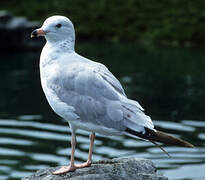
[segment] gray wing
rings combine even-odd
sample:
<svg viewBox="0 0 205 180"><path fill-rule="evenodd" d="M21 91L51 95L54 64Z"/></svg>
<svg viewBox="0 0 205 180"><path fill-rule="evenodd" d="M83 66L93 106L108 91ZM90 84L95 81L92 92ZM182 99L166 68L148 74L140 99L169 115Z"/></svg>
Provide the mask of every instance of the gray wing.
<svg viewBox="0 0 205 180"><path fill-rule="evenodd" d="M141 106L137 101L134 101L130 99L128 99L120 82L115 77L108 69L107 67L100 63L95 62L91 61L89 62L92 62L96 70L104 80L110 84L116 91L120 93L121 97L121 101L125 103L128 106L133 106L135 111L144 111L144 110Z"/></svg>
<svg viewBox="0 0 205 180"><path fill-rule="evenodd" d="M102 64L94 62L93 63L94 65L96 70L101 76L104 80L108 82L110 85L114 87L116 91L118 91L121 95L126 96L126 95L123 88L121 84L118 80L119 79L116 79L114 75L109 71L107 67Z"/></svg>
<svg viewBox="0 0 205 180"><path fill-rule="evenodd" d="M99 69L96 68L91 65L84 63L74 63L70 65L64 74L63 78L59 78L58 86L59 84L61 88L56 88L55 92L60 100L70 106L74 107L75 112L82 122L87 122L103 126L109 128L113 128L120 131L125 129L123 122L124 121L122 108L120 100L119 92L124 92L121 86L117 83L111 82L111 77L108 82L105 78L106 77L108 78L109 76L104 75L104 77L99 73Z"/></svg>
<svg viewBox="0 0 205 180"><path fill-rule="evenodd" d="M103 126L109 128L113 128L120 131L124 131L128 127L135 130L145 126L146 127L153 128L153 124L150 118L143 113L143 109L138 102L131 100L126 98L124 91L121 85L111 73L104 67L100 64L84 63L74 63L69 65L65 72L62 72L63 76L61 75L58 81L58 88L54 89L55 93L62 102L75 109L75 113L79 118L79 120L83 122L87 122Z"/></svg>

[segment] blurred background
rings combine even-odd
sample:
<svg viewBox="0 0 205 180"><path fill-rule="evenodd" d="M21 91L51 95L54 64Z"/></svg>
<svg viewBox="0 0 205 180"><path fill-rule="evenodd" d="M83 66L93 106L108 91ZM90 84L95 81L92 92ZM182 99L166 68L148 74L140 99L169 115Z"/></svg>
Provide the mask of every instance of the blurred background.
<svg viewBox="0 0 205 180"><path fill-rule="evenodd" d="M196 1L176 0L165 1L119 0L106 0L90 1L78 0L74 1L68 0L46 0L42 1L22 0L0 0L0 76L1 80L0 89L0 180L18 180L42 168L66 164L69 162L70 148L70 132L67 123L52 112L45 98L40 85L39 70L38 64L41 50L46 41L42 38L30 39L30 32L40 26L45 19L52 15L63 15L69 17L74 24L76 31L76 50L79 54L106 65L120 81L129 97L138 101L145 109L146 114L151 116L157 129L187 140L197 147L193 149L180 148L172 146L163 146L172 157L168 158L163 152L148 142L132 139L124 136L118 137L105 137L97 134L94 151L94 160L126 156L130 156L151 159L158 168L158 172L165 175L170 179L191 180L205 179L204 171L205 167L205 117L204 108L205 84L205 1L201 0ZM78 130L76 160L81 163L86 160L89 146L88 132Z"/></svg>

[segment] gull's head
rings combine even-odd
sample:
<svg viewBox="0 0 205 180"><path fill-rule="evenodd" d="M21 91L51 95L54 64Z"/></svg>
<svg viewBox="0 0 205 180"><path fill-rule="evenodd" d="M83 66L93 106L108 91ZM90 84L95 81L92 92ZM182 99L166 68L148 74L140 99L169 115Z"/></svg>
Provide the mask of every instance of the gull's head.
<svg viewBox="0 0 205 180"><path fill-rule="evenodd" d="M46 40L50 42L60 42L66 40L73 42L75 41L75 32L74 27L72 23L67 17L63 16L52 16L48 18L47 18L43 24L41 28L35 30L31 33L31 37L45 36Z"/></svg>

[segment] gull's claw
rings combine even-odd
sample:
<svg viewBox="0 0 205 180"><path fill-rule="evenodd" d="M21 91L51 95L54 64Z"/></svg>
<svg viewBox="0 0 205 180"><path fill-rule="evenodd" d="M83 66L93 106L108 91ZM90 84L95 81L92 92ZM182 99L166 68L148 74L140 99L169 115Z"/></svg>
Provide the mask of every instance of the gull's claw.
<svg viewBox="0 0 205 180"><path fill-rule="evenodd" d="M74 166L69 166L71 165L67 166L63 166L59 169L53 172L52 174L54 175L63 174L69 172L75 171L77 168Z"/></svg>
<svg viewBox="0 0 205 180"><path fill-rule="evenodd" d="M81 168L90 167L91 165L91 161L87 161L87 162L80 164L76 164L75 167L77 168Z"/></svg>
<svg viewBox="0 0 205 180"><path fill-rule="evenodd" d="M79 168L91 167L89 166L91 166L91 162L89 161L86 162L81 164L76 164L72 166L71 165L67 166L63 166L59 169L53 172L52 174L55 175L63 174L68 172L72 172Z"/></svg>

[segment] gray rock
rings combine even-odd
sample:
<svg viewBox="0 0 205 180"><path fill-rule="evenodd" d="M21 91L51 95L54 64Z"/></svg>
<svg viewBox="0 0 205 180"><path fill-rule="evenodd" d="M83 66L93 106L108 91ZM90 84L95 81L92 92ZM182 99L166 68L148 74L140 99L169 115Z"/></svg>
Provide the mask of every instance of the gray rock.
<svg viewBox="0 0 205 180"><path fill-rule="evenodd" d="M81 169L77 169L75 172L71 172L60 175L53 175L52 172L60 168L60 167L49 168L40 170L38 171L34 174L28 177L21 179L24 180L68 180L66 179L75 180L167 180L169 179L165 177L156 173L156 168L152 162L151 160L135 158L117 158L115 159L98 161L93 163L91 167Z"/></svg>

